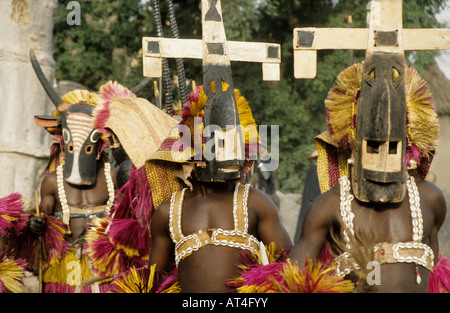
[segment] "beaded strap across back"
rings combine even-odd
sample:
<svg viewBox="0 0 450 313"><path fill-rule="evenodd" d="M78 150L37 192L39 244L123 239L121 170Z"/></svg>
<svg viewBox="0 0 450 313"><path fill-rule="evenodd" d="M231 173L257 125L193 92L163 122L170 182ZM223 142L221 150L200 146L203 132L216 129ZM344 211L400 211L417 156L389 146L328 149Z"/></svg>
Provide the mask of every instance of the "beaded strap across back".
<svg viewBox="0 0 450 313"><path fill-rule="evenodd" d="M233 208L234 230L224 230L221 228L216 228L199 230L194 233L185 236L182 231L181 225L183 201L186 188L179 192L173 193L170 201L169 222L170 235L175 245L175 259L177 267L180 261L206 245L219 245L237 248L245 250L249 250L254 252L258 251L259 245L259 241L252 235L248 234L248 213L247 202L250 185L246 185L236 184L235 190L233 196Z"/></svg>

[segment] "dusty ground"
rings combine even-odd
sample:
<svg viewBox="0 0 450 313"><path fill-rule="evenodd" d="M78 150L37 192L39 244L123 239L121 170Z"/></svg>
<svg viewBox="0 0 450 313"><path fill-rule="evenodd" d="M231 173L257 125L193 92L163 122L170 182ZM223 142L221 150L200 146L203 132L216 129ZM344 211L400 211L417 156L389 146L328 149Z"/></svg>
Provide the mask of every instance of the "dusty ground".
<svg viewBox="0 0 450 313"><path fill-rule="evenodd" d="M286 229L290 236L292 241L294 241L295 232L296 232L297 223L301 205L301 195L293 193L284 194L277 190L277 195L280 199L280 218L282 223Z"/></svg>

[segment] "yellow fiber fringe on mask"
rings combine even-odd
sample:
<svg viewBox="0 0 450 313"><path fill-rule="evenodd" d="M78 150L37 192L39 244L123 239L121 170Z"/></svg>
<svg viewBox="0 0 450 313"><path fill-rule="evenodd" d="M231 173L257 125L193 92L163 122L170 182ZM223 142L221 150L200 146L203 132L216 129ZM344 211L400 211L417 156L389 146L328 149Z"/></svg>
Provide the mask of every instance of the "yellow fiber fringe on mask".
<svg viewBox="0 0 450 313"><path fill-rule="evenodd" d="M237 108L239 116L240 124L245 132L244 144L256 144L259 140L259 135L257 129L257 125L253 117L249 104L247 100L244 96L241 96L239 91L240 90L236 89L234 90L237 103Z"/></svg>
<svg viewBox="0 0 450 313"><path fill-rule="evenodd" d="M67 93L62 98L63 101L69 104L87 104L95 107L101 100L100 96L96 93L85 90L78 89ZM53 114L53 116L60 117L61 117L60 113L56 109ZM100 137L101 140L107 140L106 136L102 134Z"/></svg>
<svg viewBox="0 0 450 313"><path fill-rule="evenodd" d="M245 129L245 144L256 144L259 140L259 135L257 129L257 125L254 119L248 102L246 98L240 94L239 89L234 89L234 93L236 101L240 124L244 132ZM186 123L191 129L191 134L194 134L193 126L194 124L193 117L197 117L204 113L204 109L207 101L207 97L205 92L203 86L201 86L201 91L198 97L198 102L191 102L191 108L190 112L191 117L187 119ZM222 82L222 91L226 91L229 86L226 82ZM210 85L211 89L214 91L215 84L213 81ZM189 119L193 119L190 122Z"/></svg>
<svg viewBox="0 0 450 313"><path fill-rule="evenodd" d="M337 77L335 85L331 88L325 101L325 105L327 110L328 121L327 121L329 130L333 140L344 145L349 145L352 149L356 147L356 136L355 129L352 128L352 122L353 116L356 116L357 108L356 97L361 88L363 69L363 63L359 63L351 66L340 73Z"/></svg>
<svg viewBox="0 0 450 313"><path fill-rule="evenodd" d="M98 94L84 90L77 89L70 92L69 92L62 97L62 100L68 104L88 104L92 106L96 106L99 102L101 100ZM61 117L60 113L56 110L55 110L53 114L53 116Z"/></svg>
<svg viewBox="0 0 450 313"><path fill-rule="evenodd" d="M426 82L414 68L410 67L406 70L405 82L406 86L405 92L406 98L406 107L409 123L407 123L407 135L411 142L417 146L423 156L429 157L431 151L435 150L439 143L439 126L436 112L435 111L430 92Z"/></svg>
<svg viewBox="0 0 450 313"><path fill-rule="evenodd" d="M96 106L100 99L98 94L84 90L77 89L70 92L66 94L62 97L62 100L69 104L88 104L94 106Z"/></svg>
<svg viewBox="0 0 450 313"><path fill-rule="evenodd" d="M439 128L437 117L429 89L426 82L414 68L406 64L405 69L405 85L406 107L408 119L407 128L407 136L410 143L416 145L423 156L429 156L429 153L437 147ZM355 129L352 126L352 121L357 112L357 95L361 88L363 71L363 63L359 63L351 66L344 70L338 75L335 85L331 88L325 101L325 105L327 109L328 129L333 140L338 143L340 147L347 147L353 149L356 147Z"/></svg>

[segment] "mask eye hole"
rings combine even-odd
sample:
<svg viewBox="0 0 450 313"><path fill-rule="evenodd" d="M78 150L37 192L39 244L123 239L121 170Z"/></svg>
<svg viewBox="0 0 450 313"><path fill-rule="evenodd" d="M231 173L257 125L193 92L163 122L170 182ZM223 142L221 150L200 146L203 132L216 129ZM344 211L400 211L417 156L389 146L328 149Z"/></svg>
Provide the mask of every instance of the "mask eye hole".
<svg viewBox="0 0 450 313"><path fill-rule="evenodd" d="M398 70L394 67L392 67L392 81L394 82L399 78L400 74Z"/></svg>
<svg viewBox="0 0 450 313"><path fill-rule="evenodd" d="M74 149L73 145L74 144L70 143L67 148L69 153L73 153Z"/></svg>
<svg viewBox="0 0 450 313"><path fill-rule="evenodd" d="M90 140L92 143L96 143L98 140L100 136L100 135L99 131L95 129L91 134L90 136Z"/></svg>
<svg viewBox="0 0 450 313"><path fill-rule="evenodd" d="M389 142L389 154L397 154L398 142L394 141L390 141L392 142Z"/></svg>
<svg viewBox="0 0 450 313"><path fill-rule="evenodd" d="M63 140L65 144L68 144L70 140L71 136L70 137L70 133L68 129L64 128L62 133L63 135Z"/></svg>
<svg viewBox="0 0 450 313"><path fill-rule="evenodd" d="M367 143L367 147L366 149L367 153L372 154L378 154L379 152L380 142L376 141L368 140Z"/></svg>
<svg viewBox="0 0 450 313"><path fill-rule="evenodd" d="M87 147L86 145L85 152L88 156L89 155L92 154L93 150L93 145L88 145Z"/></svg>
<svg viewBox="0 0 450 313"><path fill-rule="evenodd" d="M376 79L376 73L375 69L373 69L368 73L370 74L368 74L372 81L375 81Z"/></svg>

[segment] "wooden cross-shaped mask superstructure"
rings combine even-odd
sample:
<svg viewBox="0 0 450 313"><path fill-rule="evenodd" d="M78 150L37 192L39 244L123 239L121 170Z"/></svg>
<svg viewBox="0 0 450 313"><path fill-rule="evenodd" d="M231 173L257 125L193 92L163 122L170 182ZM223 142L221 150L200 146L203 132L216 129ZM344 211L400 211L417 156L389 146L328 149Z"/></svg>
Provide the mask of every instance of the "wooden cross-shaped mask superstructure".
<svg viewBox="0 0 450 313"><path fill-rule="evenodd" d="M242 175L244 160L244 152L233 82L231 72L231 61L259 62L263 64L263 80L280 80L280 44L274 44L227 41L225 31L220 0L202 0L202 40L194 40L143 37L143 54L144 76L149 77L162 77L162 58L194 58L203 60L203 85L207 100L204 110L204 136L206 141L215 142L210 152L206 147L203 155L204 165L196 171L200 181L224 181L240 179Z"/></svg>
<svg viewBox="0 0 450 313"><path fill-rule="evenodd" d="M229 65L229 61L257 62L262 64L263 79L267 81L276 81L280 79L280 72L281 52L279 44L253 42L231 41L226 40L222 16L221 4L221 0L202 0L202 40L198 39L181 39L150 37L143 37L142 41L143 45L143 68L144 76L157 78L162 76L162 58L176 58L203 59L204 66L211 62L225 63Z"/></svg>
<svg viewBox="0 0 450 313"><path fill-rule="evenodd" d="M294 76L297 78L313 78L316 76L317 50L338 49L342 49L367 50L367 54L379 51L389 52L403 54L403 50L435 50L450 49L450 29L432 28L434 29L403 29L402 22L402 0L371 0L370 21L369 28L295 28L293 32L294 62Z"/></svg>

